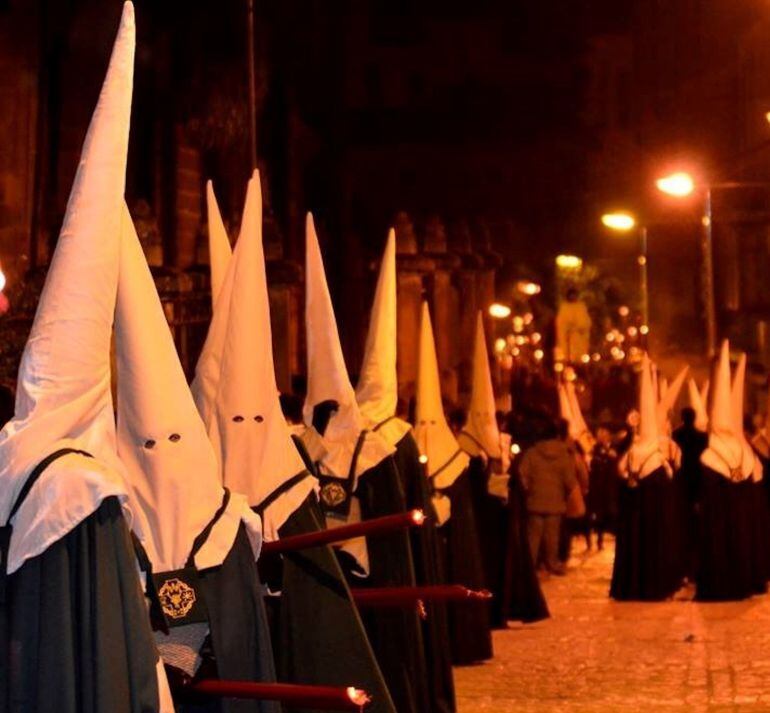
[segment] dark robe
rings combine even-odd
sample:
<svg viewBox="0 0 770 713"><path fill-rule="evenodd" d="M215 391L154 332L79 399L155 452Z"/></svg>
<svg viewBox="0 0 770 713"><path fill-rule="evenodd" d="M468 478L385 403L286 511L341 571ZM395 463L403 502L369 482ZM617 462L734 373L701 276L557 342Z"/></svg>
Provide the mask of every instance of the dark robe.
<svg viewBox="0 0 770 713"><path fill-rule="evenodd" d="M627 481L621 482L615 558L613 568L610 597L620 600L660 601L672 596L679 587L675 565L679 555L672 551L672 541L676 540L669 512L673 483L662 466L634 484Z"/></svg>
<svg viewBox="0 0 770 713"><path fill-rule="evenodd" d="M539 621L550 616L547 604L543 595L531 555L527 532L526 494L516 471L516 460L512 466L512 472L509 484L508 524L503 599L504 613L505 620L519 620L526 623Z"/></svg>
<svg viewBox="0 0 770 713"><path fill-rule="evenodd" d="M405 495L407 509L422 509L427 518L423 527L411 529L410 535L417 585L443 585L447 583L440 542L428 483L423 466L419 461L419 448L410 431L398 442L394 458ZM433 713L453 713L456 709L451 657L447 608L445 604L436 602L425 602L426 617L422 623L422 629L430 697L428 712Z"/></svg>
<svg viewBox="0 0 770 713"><path fill-rule="evenodd" d="M485 585L483 562L473 501L473 495L469 471L472 465L457 477L450 487L441 491L451 499L451 517L439 530L444 543L448 582L462 585L474 590L484 589ZM451 604L449 608L449 621L453 664L466 665L483 661L493 657L490 623L489 606L483 602Z"/></svg>
<svg viewBox="0 0 770 713"><path fill-rule="evenodd" d="M273 612L273 637L281 681L309 685L355 686L366 691L374 700L367 709L379 713L394 713L395 708L337 559L329 545L287 553L281 558L278 585L282 596L267 598ZM285 537L323 530L326 526L314 492L305 501L288 519L280 529L280 536ZM316 709L284 707L285 713L316 713Z"/></svg>
<svg viewBox="0 0 770 713"><path fill-rule="evenodd" d="M614 532L617 519L618 497L618 457L615 450L600 444L596 444L593 451L591 460L587 501L587 513L590 525L594 529L601 535L607 531Z"/></svg>
<svg viewBox="0 0 770 713"><path fill-rule="evenodd" d="M478 529L479 542L481 549L485 588L494 595L490 605L490 626L498 629L506 627L505 606L503 593L506 560L507 530L508 521L506 504L500 499L490 494L488 488L491 471L491 462L480 457L472 457L469 469L469 478L473 495L475 517Z"/></svg>
<svg viewBox="0 0 770 713"><path fill-rule="evenodd" d="M727 601L744 599L756 593L756 585L752 552L753 527L750 503L753 486L750 480L737 483L706 466L702 466L700 506L701 510L699 541L700 545L698 568L696 579L696 599L702 601Z"/></svg>
<svg viewBox="0 0 770 713"><path fill-rule="evenodd" d="M264 590L259 578L252 549L245 527L241 524L232 548L220 566L199 571L200 581L208 612L210 632L198 677L204 678L215 677L225 680L240 680L260 682L276 682L276 676L264 599ZM180 713L280 713L282 707L277 702L210 698L199 703L188 703L176 707Z"/></svg>
<svg viewBox="0 0 770 713"><path fill-rule="evenodd" d="M7 579L7 606L9 629L0 644L10 658L10 665L2 675L3 685L0 689L0 710L12 713L155 713L159 707L156 668L158 657L137 572L137 566L129 533L117 497L105 498L97 510L43 553L27 561Z"/></svg>
<svg viewBox="0 0 770 713"><path fill-rule="evenodd" d="M361 614L396 707L399 713L423 713L429 709L430 689L428 683L421 622L416 608L364 608ZM349 581L357 587L415 586L416 582L408 530L400 530L367 538L370 572L368 577L349 576ZM407 508L398 470L393 457L389 457L359 476L356 494L360 503L362 520L405 512Z"/></svg>
<svg viewBox="0 0 770 713"><path fill-rule="evenodd" d="M682 514L681 532L684 560L683 564L684 574L693 580L698 566L699 503L701 495L701 470L700 457L708 445L708 434L683 425L673 431L672 437L681 450L681 466L678 475Z"/></svg>

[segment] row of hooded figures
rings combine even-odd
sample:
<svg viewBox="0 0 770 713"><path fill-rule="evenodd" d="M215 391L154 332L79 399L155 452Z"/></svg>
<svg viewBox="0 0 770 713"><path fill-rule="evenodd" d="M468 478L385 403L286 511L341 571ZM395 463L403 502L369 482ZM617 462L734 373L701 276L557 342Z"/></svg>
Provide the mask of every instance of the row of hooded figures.
<svg viewBox="0 0 770 713"><path fill-rule="evenodd" d="M152 277L124 200L135 52L134 8L126 1L100 96L89 126L59 237L20 366L13 417L0 434L0 712L147 713L154 711L290 712L363 708L380 713L449 713L455 709L452 667L492 657L490 628L511 617L532 621L547 615L522 531L510 533L513 557L491 556L478 545L484 529L504 519L504 499L490 495L486 485L504 478L508 448L498 431L483 329L479 320L473 400L464 449L460 448L443 414L435 346L427 306L422 313L416 426L397 418L395 234L389 235L376 288L363 366L356 390L348 378L312 218L308 215L306 263L307 390L301 426L290 427L282 412L274 371L262 231L260 179L256 171L249 181L239 236L232 252L211 187L207 187L213 315L192 386L187 384Z"/></svg>
<svg viewBox="0 0 770 713"><path fill-rule="evenodd" d="M492 658L491 630L512 619L529 622L548 617L528 546L525 498L509 471L510 440L498 430L483 324L478 321L471 401L463 434L452 433L444 414L435 344L427 305L423 305L414 427L397 416L395 235L389 234L375 291L363 365L355 390L347 374L313 220L308 215L306 251L307 392L300 422L290 426L282 411L274 372L258 172L249 181L239 236L232 251L209 183L207 188L213 315L192 385L187 383L145 258L124 200L135 47L134 6L126 2L99 100L88 129L60 235L19 369L14 415L0 433L0 712L299 712L362 709L386 713L451 713L455 708L452 667ZM692 381L689 388L703 437L702 449L681 453L670 437L669 414L686 376L681 374L660 399L649 360L642 362L638 424L620 466L622 482L611 595L617 599L664 600L691 577L701 600L739 599L765 591L770 572L770 530L761 463L743 432L744 357L731 380L728 345L724 346L711 381L709 413ZM562 391L562 407L578 443L591 439L570 384Z"/></svg>
<svg viewBox="0 0 770 713"><path fill-rule="evenodd" d="M630 415L631 435L618 463L619 487L615 554L610 595L617 600L663 600L675 595L686 584L694 585L694 599L701 601L732 601L765 593L770 575L770 514L765 474L770 456L766 435L762 431L750 439L744 430L744 403L746 355L741 353L732 371L729 342L724 341L709 378L700 390L693 379L687 381L690 407L684 410L685 423L672 433L670 417L688 375L685 367L669 386L662 378L658 384L656 368L645 355L641 365L638 409ZM586 430L583 439L591 441L590 433Z"/></svg>

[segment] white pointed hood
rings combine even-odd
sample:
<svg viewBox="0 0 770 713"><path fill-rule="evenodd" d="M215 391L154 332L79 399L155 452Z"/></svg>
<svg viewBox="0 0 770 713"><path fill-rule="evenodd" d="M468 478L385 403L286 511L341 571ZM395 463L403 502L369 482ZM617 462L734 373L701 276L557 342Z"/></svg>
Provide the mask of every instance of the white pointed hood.
<svg viewBox="0 0 770 713"><path fill-rule="evenodd" d="M489 457L497 459L501 458L500 435L497 422L495 401L482 315L480 311L477 316L477 324L475 340L471 397L466 425L458 440L464 449L471 455L479 455L479 447Z"/></svg>
<svg viewBox="0 0 770 713"><path fill-rule="evenodd" d="M211 419L206 426L222 465L224 484L232 490L244 493L253 508L266 505L263 516L266 539L277 539L279 529L313 489L315 482L309 475L293 441L281 409L274 368L269 302L262 234L262 208L259 175L255 174L239 239L233 254L233 268L228 277L224 296L229 302L218 304L212 322L212 333L224 335L220 377ZM226 320L226 329L220 329L219 320ZM302 479L290 484L295 477L303 475Z"/></svg>
<svg viewBox="0 0 770 713"><path fill-rule="evenodd" d="M411 429L411 425L396 416L398 397L397 360L397 295L396 240L395 230L390 229L381 264L372 307L364 357L356 391L356 398L368 428L375 429L390 445L395 446Z"/></svg>
<svg viewBox="0 0 770 713"><path fill-rule="evenodd" d="M212 311L223 284L228 265L232 255L232 250L213 188L212 180L208 180L206 186L209 256L211 287Z"/></svg>
<svg viewBox="0 0 770 713"><path fill-rule="evenodd" d="M111 388L110 347L119 263L118 240L124 191L132 94L135 36L133 4L126 2L107 72L87 133L59 237L19 369L14 417L0 433L0 520L5 524L12 505L33 468L45 457L64 446L87 451L95 457L65 456L46 470L14 518L14 533L9 554L8 571L13 573L26 559L39 555L97 509L105 496L126 494L115 449L115 432ZM68 469L67 477L52 477Z"/></svg>
<svg viewBox="0 0 770 713"><path fill-rule="evenodd" d="M731 387L731 398L733 422L733 429L741 443L743 452L742 471L747 477L749 472L755 481L761 480L762 474L762 466L746 437L744 427L744 403L747 357L745 353L740 354Z"/></svg>
<svg viewBox="0 0 770 713"><path fill-rule="evenodd" d="M746 461L741 434L736 428L730 369L730 353L729 344L726 339L722 345L711 386L711 409L709 421L709 437L708 446L701 456L701 462L707 467L734 481L740 481L752 475L754 464Z"/></svg>
<svg viewBox="0 0 770 713"><path fill-rule="evenodd" d="M467 468L470 461L468 455L460 449L459 445L446 420L443 406L435 342L428 305L424 302L422 306L416 396L416 421L414 432L421 454L427 458L427 472L436 488L443 489L450 487L461 473Z"/></svg>
<svg viewBox="0 0 770 713"><path fill-rule="evenodd" d="M321 468L324 474L344 479L348 477L359 436L368 427L357 403L344 360L334 313L312 216L308 214L306 222L306 302L305 309L308 375L306 399L304 405L304 418L306 425L311 426L314 408L322 402L332 400L339 404L339 408L331 417L322 439L326 452L321 460ZM374 467L394 452L394 448L375 432L368 432L356 461L355 478Z"/></svg>
<svg viewBox="0 0 770 713"><path fill-rule="evenodd" d="M708 431L708 425L709 421L705 403L702 398L701 394L693 378L688 379L688 393L690 406L695 411L695 421L694 425L696 429L704 433Z"/></svg>
<svg viewBox="0 0 770 713"><path fill-rule="evenodd" d="M565 385L565 390L568 401L571 416L570 425L570 435L581 447L583 451L583 455L590 460L595 443L595 439L584 418L577 396L574 381L567 381Z"/></svg>
<svg viewBox="0 0 770 713"><path fill-rule="evenodd" d="M666 468L667 472L672 472L661 449L660 432L657 414L658 399L653 379L653 368L649 359L645 353L642 362L639 386L639 412L640 418L638 430L635 439L621 465L621 470L627 476L633 475L637 479L642 479L662 467Z"/></svg>
<svg viewBox="0 0 770 713"><path fill-rule="evenodd" d="M670 386L666 380L661 380L661 385L665 384L665 389L661 388L661 396L657 409L658 425L661 433L665 435L671 432L670 416L672 411L678 400L685 382L690 367L685 366L677 375Z"/></svg>
<svg viewBox="0 0 770 713"><path fill-rule="evenodd" d="M215 405L219 384L227 324L229 318L230 298L233 286L233 270L232 259L230 259L217 298L207 336L196 366L195 375L191 388L199 412L208 429L215 418ZM248 182L238 242L239 241L245 225L252 222L249 213L255 210L261 198L256 196L258 185L256 181L257 171L255 170Z"/></svg>
<svg viewBox="0 0 770 713"><path fill-rule="evenodd" d="M138 509L142 525L143 544L156 572L182 569L190 555L194 540L212 520L222 504L224 495L215 455L189 390L164 313L139 241L126 207L121 238L121 263L117 298L116 331L118 453L127 470L132 496L132 508ZM244 497L232 492L228 506L194 560L199 568L220 565L230 550L243 516L255 539L259 537L260 520L248 509Z"/></svg>

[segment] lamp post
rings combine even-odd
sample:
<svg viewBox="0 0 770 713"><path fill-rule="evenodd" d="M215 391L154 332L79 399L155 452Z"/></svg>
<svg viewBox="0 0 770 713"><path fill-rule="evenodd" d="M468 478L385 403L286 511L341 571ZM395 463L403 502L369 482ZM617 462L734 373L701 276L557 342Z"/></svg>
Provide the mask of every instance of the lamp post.
<svg viewBox="0 0 770 713"><path fill-rule="evenodd" d="M702 226L700 245L702 270L701 281L706 326L707 354L710 359L716 354L717 342L717 328L713 258L713 231L712 194L714 190L726 190L744 188L769 187L767 182L720 182L703 185L703 211L701 220ZM678 198L688 197L697 188L692 176L684 172L678 172L661 178L656 181L657 188L668 195Z"/></svg>
<svg viewBox="0 0 770 713"><path fill-rule="evenodd" d="M642 307L642 318L644 326L649 324L649 305L647 243L648 238L646 225L637 226L637 221L630 213L624 212L606 213L601 217L601 221L604 226L618 233L627 233L638 227L638 232L640 243L640 251L637 261L639 268L640 291Z"/></svg>

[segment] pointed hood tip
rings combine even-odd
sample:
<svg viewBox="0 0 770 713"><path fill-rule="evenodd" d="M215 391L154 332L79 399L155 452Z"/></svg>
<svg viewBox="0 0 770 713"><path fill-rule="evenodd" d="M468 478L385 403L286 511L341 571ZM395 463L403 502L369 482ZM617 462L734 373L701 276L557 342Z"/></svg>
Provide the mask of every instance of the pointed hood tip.
<svg viewBox="0 0 770 713"><path fill-rule="evenodd" d="M500 434L496 416L496 406L489 362L482 312L480 310L477 315L474 352L471 398L469 406L467 423L464 430L483 448L487 455L493 458L501 458Z"/></svg>
<svg viewBox="0 0 770 713"><path fill-rule="evenodd" d="M418 358L418 372L416 390L416 405L414 433L421 453L426 456L429 475L436 475L436 486L442 488L449 487L465 469L470 461L467 454L461 452L457 441L447 422L444 411L440 383L439 369L430 311L427 302L423 300L421 315Z"/></svg>
<svg viewBox="0 0 770 713"><path fill-rule="evenodd" d="M305 315L307 359L307 391L302 415L307 426L312 425L314 408L324 401L336 401L339 408L331 417L322 438L327 452L321 464L336 477L347 477L361 432L365 430L366 422L359 408L344 358L336 319L324 267L322 255L311 217L309 215L306 234ZM377 432L367 432L356 460L356 477L377 465L395 451Z"/></svg>

